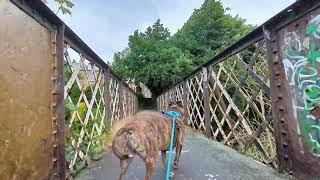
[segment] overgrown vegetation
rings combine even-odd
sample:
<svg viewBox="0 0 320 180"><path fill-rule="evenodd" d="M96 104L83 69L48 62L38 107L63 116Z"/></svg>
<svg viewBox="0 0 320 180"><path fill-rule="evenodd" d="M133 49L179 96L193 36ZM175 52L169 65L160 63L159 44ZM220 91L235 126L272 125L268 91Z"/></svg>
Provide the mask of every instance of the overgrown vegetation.
<svg viewBox="0 0 320 180"><path fill-rule="evenodd" d="M216 0L205 0L203 4L200 8L195 10L191 16L181 29L175 34L171 36L169 30L163 25L159 19L151 26L146 29L146 31L136 30L133 34L129 36L129 40L128 47L121 52L115 53L114 58L113 69L122 77L128 79L135 79L135 82L141 82L148 86L153 94L157 95L169 86L191 72L194 68L207 61L215 54L216 54L232 43L239 39L250 31L251 27L245 24L245 20L238 17L233 17L227 13L228 8L224 9L220 1Z"/></svg>
<svg viewBox="0 0 320 180"><path fill-rule="evenodd" d="M105 120L102 116L102 112L105 107L102 103L99 107L96 103L93 104L92 111L93 117L89 116L89 117L86 123L84 122L88 113L88 109L87 105L84 100L84 95L90 103L93 95L91 87L89 83L80 71L78 74L79 83L80 81L82 88L81 90L75 81L69 91L68 97L65 101L65 125L70 126L71 138L66 140L65 148L66 158L66 166L68 166L73 162L76 156L75 163L71 171L71 176L76 174L93 160L97 160L101 158L103 150L108 149L111 145L114 137L117 131L124 125L132 120L130 117L115 123L110 126L103 126L100 133L98 133L98 129ZM64 83L66 84L70 79L72 75L71 66L66 64L64 67ZM80 143L79 150L77 156L76 155L76 145L79 141ZM95 100L99 100L101 95L98 90L98 92L95 96ZM81 159L79 152L82 152L85 156L87 153L87 158ZM81 132L84 131L82 138L81 136ZM76 142L72 145L73 140Z"/></svg>
<svg viewBox="0 0 320 180"><path fill-rule="evenodd" d="M66 141L66 165L68 166L73 160L75 156L76 152L75 147L72 146L72 140L78 141L81 135L81 130L85 133L81 141L80 145L79 150L85 154L87 151L88 155L88 159L81 159L78 154L76 158L74 167L71 174L75 174L85 167L86 163L90 162L92 160L98 160L101 156L103 150L104 144L106 140L110 134L110 129L103 126L99 134L97 130L95 126L94 128L95 123L99 125L105 120L98 111L103 112L103 108L105 108L103 105L97 106L96 102L93 104L92 111L94 118L90 116L86 125L84 125L85 116L88 112L88 108L83 98L82 98L77 106L76 105L79 100L81 96L82 90L89 102L92 98L92 90L89 85L85 86L83 89L79 89L77 83L74 83L69 92L70 99L65 99L65 123L67 126L71 125L70 132L71 130L71 138ZM64 80L66 85L72 74L69 66L65 64L64 71ZM85 78L78 74L78 78L80 81ZM100 95L99 93L96 95L96 99L100 99ZM92 132L92 139L90 139ZM71 122L72 118L74 120ZM82 84L83 87L85 84ZM94 144L90 143L93 142Z"/></svg>

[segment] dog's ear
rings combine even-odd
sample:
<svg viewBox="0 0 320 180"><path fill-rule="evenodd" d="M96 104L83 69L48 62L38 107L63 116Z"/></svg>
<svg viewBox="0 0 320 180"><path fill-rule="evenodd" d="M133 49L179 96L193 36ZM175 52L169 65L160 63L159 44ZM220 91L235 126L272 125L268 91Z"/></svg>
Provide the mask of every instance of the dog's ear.
<svg viewBox="0 0 320 180"><path fill-rule="evenodd" d="M182 101L177 101L176 104L181 107L183 108L183 104Z"/></svg>

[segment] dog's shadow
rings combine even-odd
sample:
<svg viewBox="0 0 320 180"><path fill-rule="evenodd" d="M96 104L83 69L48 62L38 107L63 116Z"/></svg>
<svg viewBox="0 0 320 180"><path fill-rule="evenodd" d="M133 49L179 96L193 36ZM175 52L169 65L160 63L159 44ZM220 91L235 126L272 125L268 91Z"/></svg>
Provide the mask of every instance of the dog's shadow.
<svg viewBox="0 0 320 180"><path fill-rule="evenodd" d="M145 171L145 165L143 161L140 157L136 156L135 156L133 161L131 165L129 166L128 171L126 175L125 180L142 180L144 179ZM164 180L166 176L166 169L165 169L161 160L161 158L160 151L157 157L157 167L154 173L152 180ZM171 170L174 172L175 176L179 175L179 172L182 170L180 169L174 169L176 170ZM180 178L174 177L171 179L182 179ZM117 163L118 167L120 166L119 162ZM181 160L181 162L183 158L182 156ZM113 157L116 158L116 156Z"/></svg>

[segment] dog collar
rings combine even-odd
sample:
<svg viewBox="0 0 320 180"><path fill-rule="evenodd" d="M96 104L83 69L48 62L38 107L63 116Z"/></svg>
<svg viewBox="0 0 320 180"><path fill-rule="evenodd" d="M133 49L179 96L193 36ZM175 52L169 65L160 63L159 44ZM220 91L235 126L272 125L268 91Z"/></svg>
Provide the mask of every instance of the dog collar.
<svg viewBox="0 0 320 180"><path fill-rule="evenodd" d="M168 116L169 116L170 119L179 118L181 117L181 113L177 111L167 111L169 112L162 111L162 113Z"/></svg>

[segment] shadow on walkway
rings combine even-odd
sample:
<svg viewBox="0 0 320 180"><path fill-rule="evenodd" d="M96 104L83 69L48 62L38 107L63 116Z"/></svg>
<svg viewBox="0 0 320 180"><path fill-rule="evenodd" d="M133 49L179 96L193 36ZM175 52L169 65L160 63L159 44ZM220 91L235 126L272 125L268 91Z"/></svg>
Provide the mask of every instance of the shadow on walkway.
<svg viewBox="0 0 320 180"><path fill-rule="evenodd" d="M276 180L289 179L289 178L279 174L273 169L261 163L242 155L236 151L218 142L211 140L209 140L201 134L193 131L189 128L186 128L186 138L181 157L180 165L180 169L176 170L174 180ZM92 168L84 170L74 179L78 180L117 180L120 170L119 160L115 156L111 150L108 150L103 156L102 160L94 164ZM142 160L138 157L135 158L130 166L126 175L126 180L144 180L145 167ZM158 164L153 180L165 180L165 170L162 164L159 153Z"/></svg>

